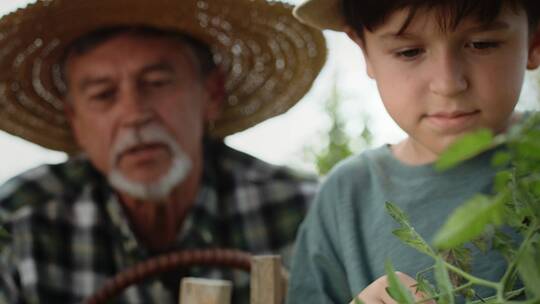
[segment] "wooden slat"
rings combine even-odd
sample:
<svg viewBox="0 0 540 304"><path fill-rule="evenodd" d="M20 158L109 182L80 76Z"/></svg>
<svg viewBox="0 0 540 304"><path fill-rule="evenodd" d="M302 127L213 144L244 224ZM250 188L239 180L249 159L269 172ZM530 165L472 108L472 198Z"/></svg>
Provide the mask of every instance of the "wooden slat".
<svg viewBox="0 0 540 304"><path fill-rule="evenodd" d="M284 300L284 281L282 277L282 265L280 256L254 256L252 260L251 281L251 304L282 304Z"/></svg>
<svg viewBox="0 0 540 304"><path fill-rule="evenodd" d="M232 284L230 281L205 279L199 278L188 278L181 279L180 300L179 304L231 304L232 288Z"/></svg>

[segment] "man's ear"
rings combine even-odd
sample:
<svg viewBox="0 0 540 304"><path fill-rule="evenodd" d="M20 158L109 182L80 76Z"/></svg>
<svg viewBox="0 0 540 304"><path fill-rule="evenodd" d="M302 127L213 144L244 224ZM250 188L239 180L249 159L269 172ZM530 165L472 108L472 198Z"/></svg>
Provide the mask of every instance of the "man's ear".
<svg viewBox="0 0 540 304"><path fill-rule="evenodd" d="M353 42L358 45L362 52L363 53L366 67L366 72L369 77L373 79L374 75L372 67L369 59L367 49L365 44L365 40L357 34L357 33L354 29L349 26L346 26L344 31Z"/></svg>
<svg viewBox="0 0 540 304"><path fill-rule="evenodd" d="M540 23L536 28L535 32L531 35L529 47L528 56L527 69L532 70L538 68L539 65L540 67Z"/></svg>
<svg viewBox="0 0 540 304"><path fill-rule="evenodd" d="M205 87L207 91L208 97L204 109L204 116L205 122L210 123L214 122L220 118L221 116L226 95L225 88L225 77L223 72L218 67L206 77L205 82Z"/></svg>
<svg viewBox="0 0 540 304"><path fill-rule="evenodd" d="M64 106L63 109L66 120L70 128L71 128L72 134L76 141L79 146L81 146L81 143L78 134L78 126L76 123L76 115L75 110L74 110L72 101L66 96L64 96L63 99Z"/></svg>
<svg viewBox="0 0 540 304"><path fill-rule="evenodd" d="M65 116L68 123L71 125L73 120L74 114L75 116L73 106L71 102L68 98L69 97L63 97L63 101L62 99L64 105L63 110Z"/></svg>

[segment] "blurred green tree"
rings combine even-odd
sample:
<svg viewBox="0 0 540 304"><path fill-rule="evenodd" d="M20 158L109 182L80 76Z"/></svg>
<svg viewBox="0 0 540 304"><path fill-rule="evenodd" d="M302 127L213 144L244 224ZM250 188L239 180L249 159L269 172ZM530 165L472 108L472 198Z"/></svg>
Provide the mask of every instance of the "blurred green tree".
<svg viewBox="0 0 540 304"><path fill-rule="evenodd" d="M368 120L366 114L361 114L355 117L355 123L363 124L363 128L359 135L351 135L346 129L347 122L341 111L344 99L340 93L336 82L334 82L329 96L324 105L324 110L331 123L330 128L319 138L322 145L317 147L314 143L306 147L307 153L307 158L315 163L317 170L320 175L326 175L338 162L371 146L372 140L372 133L367 125Z"/></svg>

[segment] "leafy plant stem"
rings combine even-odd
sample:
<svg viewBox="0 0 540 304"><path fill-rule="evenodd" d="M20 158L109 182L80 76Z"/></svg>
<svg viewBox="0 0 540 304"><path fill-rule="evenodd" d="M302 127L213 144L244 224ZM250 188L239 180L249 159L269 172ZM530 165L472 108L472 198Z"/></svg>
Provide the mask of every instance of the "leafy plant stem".
<svg viewBox="0 0 540 304"><path fill-rule="evenodd" d="M525 301L508 301L504 303L506 304L538 304L540 300L540 298L535 298Z"/></svg>
<svg viewBox="0 0 540 304"><path fill-rule="evenodd" d="M460 291L471 287L474 285L472 282L468 282L468 283L462 285L452 290L452 294L454 294ZM439 294L428 298L425 298L420 301L416 302L416 304L419 304L427 302L433 300L435 300L444 294Z"/></svg>
<svg viewBox="0 0 540 304"><path fill-rule="evenodd" d="M444 262L445 267L446 267L450 270L458 274L469 281L471 283L476 285L480 285L492 288L498 291L498 290L502 288L502 284L494 282L479 278L470 274L451 264L447 262Z"/></svg>
<svg viewBox="0 0 540 304"><path fill-rule="evenodd" d="M504 301L504 288L506 284L510 278L515 272L517 263L519 259L512 260L507 269L501 280L501 288L497 289L497 301ZM535 221L530 227L526 234L525 238L521 244L516 255L517 257L521 256L522 252L529 246L532 241L534 236L537 232L540 227Z"/></svg>
<svg viewBox="0 0 540 304"><path fill-rule="evenodd" d="M474 284L472 282L468 282L468 283L462 285L454 289L454 293L456 293L460 291L468 288L473 286Z"/></svg>
<svg viewBox="0 0 540 304"><path fill-rule="evenodd" d="M433 271L434 267L432 266L430 267L429 267L420 271L417 273L417 277L419 277L431 271ZM434 254L433 256L431 255L427 255L433 258L435 258Z"/></svg>

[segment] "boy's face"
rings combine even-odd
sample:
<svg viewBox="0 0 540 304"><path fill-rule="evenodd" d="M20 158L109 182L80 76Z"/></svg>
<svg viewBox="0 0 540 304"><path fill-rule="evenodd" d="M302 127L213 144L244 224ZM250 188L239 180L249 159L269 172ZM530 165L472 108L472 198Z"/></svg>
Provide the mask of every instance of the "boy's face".
<svg viewBox="0 0 540 304"><path fill-rule="evenodd" d="M418 11L414 19L401 35L397 35L408 15L408 10L398 11L391 15L384 24L373 31L364 31L364 41L349 33L352 38L362 47L366 60L367 72L376 82L385 107L391 116L410 137L394 149L397 157L409 163L426 163L432 161L453 142L464 133L480 128L487 128L499 133L506 128L519 97L526 68L537 68L539 59L538 34L529 35L527 16L523 10L516 11L506 7L490 26L482 26L473 18L464 19L456 29L441 30L438 11Z"/></svg>

